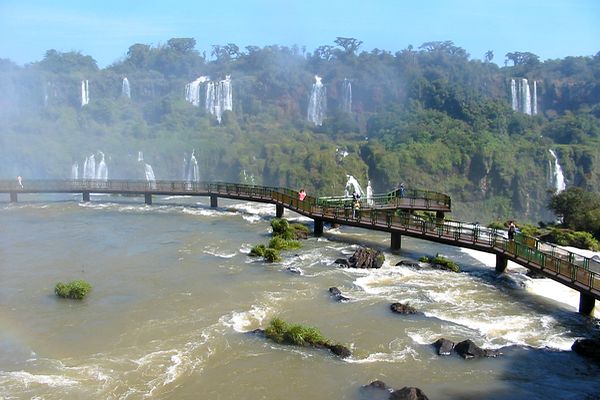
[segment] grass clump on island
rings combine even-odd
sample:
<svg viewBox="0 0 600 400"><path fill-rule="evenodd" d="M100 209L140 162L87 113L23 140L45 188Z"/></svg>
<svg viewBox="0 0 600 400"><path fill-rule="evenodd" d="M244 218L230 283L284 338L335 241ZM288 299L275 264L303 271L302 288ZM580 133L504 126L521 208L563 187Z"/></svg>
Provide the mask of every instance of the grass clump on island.
<svg viewBox="0 0 600 400"><path fill-rule="evenodd" d="M76 280L66 283L60 282L56 284L55 289L55 294L60 297L64 298L81 300L91 291L92 287L89 283L83 280Z"/></svg>
<svg viewBox="0 0 600 400"><path fill-rule="evenodd" d="M273 236L268 245L258 244L251 249L249 255L255 257L263 257L266 262L278 262L283 260L280 254L281 250L297 249L301 247L300 242L296 239L308 237L309 228L301 224L291 224L285 219L277 218L271 221L272 235Z"/></svg>
<svg viewBox="0 0 600 400"><path fill-rule="evenodd" d="M428 263L439 266L442 269L451 271L456 272L461 272L460 267L453 261L442 256L441 257L439 254L434 257L424 256L420 257L418 261Z"/></svg>
<svg viewBox="0 0 600 400"><path fill-rule="evenodd" d="M308 345L317 346L327 346L331 345L330 341L324 337L318 329L313 327L308 327L297 324L289 324L279 318L274 318L265 330L265 336L271 339L278 343L304 346Z"/></svg>

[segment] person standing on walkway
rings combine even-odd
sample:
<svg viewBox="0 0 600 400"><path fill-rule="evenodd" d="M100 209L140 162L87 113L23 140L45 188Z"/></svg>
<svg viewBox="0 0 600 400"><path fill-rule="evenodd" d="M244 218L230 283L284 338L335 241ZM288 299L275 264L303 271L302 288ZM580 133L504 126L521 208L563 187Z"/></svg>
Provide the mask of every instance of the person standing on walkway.
<svg viewBox="0 0 600 400"><path fill-rule="evenodd" d="M302 201L305 199L306 195L306 193L304 189L301 189L298 194L298 198L301 202Z"/></svg>
<svg viewBox="0 0 600 400"><path fill-rule="evenodd" d="M509 241L513 241L516 230L516 226L514 223L514 221L510 220L512 221L509 221L508 233L508 237Z"/></svg>

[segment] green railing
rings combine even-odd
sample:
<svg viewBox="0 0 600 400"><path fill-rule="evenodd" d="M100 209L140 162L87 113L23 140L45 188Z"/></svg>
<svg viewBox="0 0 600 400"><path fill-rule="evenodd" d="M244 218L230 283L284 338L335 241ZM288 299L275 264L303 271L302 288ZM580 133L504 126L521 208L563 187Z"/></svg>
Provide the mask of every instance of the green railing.
<svg viewBox="0 0 600 400"><path fill-rule="evenodd" d="M441 208L450 210L451 206L451 200L449 195L430 191L415 189L405 189L404 191L396 190L383 194L375 194L368 198L362 196L359 201L362 208L400 208L404 207L428 209L434 208L435 209ZM317 205L323 207L352 207L353 198L346 196L332 196L328 197L321 197L317 198Z"/></svg>

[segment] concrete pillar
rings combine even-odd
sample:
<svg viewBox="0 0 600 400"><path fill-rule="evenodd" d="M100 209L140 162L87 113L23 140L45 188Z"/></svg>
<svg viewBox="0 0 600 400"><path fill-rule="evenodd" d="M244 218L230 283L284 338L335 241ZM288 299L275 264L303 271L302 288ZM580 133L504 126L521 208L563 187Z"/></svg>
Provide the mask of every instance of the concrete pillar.
<svg viewBox="0 0 600 400"><path fill-rule="evenodd" d="M15 192L11 191L10 194L10 202L16 203L17 201L17 192Z"/></svg>
<svg viewBox="0 0 600 400"><path fill-rule="evenodd" d="M502 273L506 270L507 266L508 259L504 256L499 254L496 254L496 264L495 269L497 273Z"/></svg>
<svg viewBox="0 0 600 400"><path fill-rule="evenodd" d="M148 205L152 205L152 194L150 193L146 193L144 194L145 200L145 204Z"/></svg>
<svg viewBox="0 0 600 400"><path fill-rule="evenodd" d="M314 219L314 235L318 237L321 236L322 236L323 233L324 223L322 219L315 218L317 219Z"/></svg>
<svg viewBox="0 0 600 400"><path fill-rule="evenodd" d="M83 194L83 202L89 202L90 200L90 192L84 191Z"/></svg>
<svg viewBox="0 0 600 400"><path fill-rule="evenodd" d="M278 218L282 218L284 213L284 209L283 205L277 204L276 205L276 217Z"/></svg>
<svg viewBox="0 0 600 400"><path fill-rule="evenodd" d="M444 219L445 215L443 211L436 211L436 219L439 221Z"/></svg>
<svg viewBox="0 0 600 400"><path fill-rule="evenodd" d="M210 195L210 207L213 208L217 208L218 206L218 196L216 195Z"/></svg>
<svg viewBox="0 0 600 400"><path fill-rule="evenodd" d="M586 315L591 315L594 309L595 305L595 298L591 295L587 293L580 293L579 309L579 313Z"/></svg>
<svg viewBox="0 0 600 400"><path fill-rule="evenodd" d="M391 232L391 250L397 250L401 249L401 234L398 232Z"/></svg>

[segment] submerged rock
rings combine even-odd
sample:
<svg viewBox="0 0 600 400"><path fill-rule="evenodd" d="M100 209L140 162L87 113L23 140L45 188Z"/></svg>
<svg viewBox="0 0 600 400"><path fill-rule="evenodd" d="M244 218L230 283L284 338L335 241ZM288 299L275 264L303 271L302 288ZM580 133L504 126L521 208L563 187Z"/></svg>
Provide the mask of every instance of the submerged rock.
<svg viewBox="0 0 600 400"><path fill-rule="evenodd" d="M332 287L328 289L330 294L335 300L340 301L349 301L350 299L342 294L342 292L336 287Z"/></svg>
<svg viewBox="0 0 600 400"><path fill-rule="evenodd" d="M433 345L436 349L438 355L442 355L446 356L450 355L453 349L454 349L455 343L451 341L444 338L441 338L434 342Z"/></svg>
<svg viewBox="0 0 600 400"><path fill-rule="evenodd" d="M454 346L454 350L461 356L466 359L472 358L487 357L497 357L501 353L496 350L482 349L469 339L458 343Z"/></svg>
<svg viewBox="0 0 600 400"><path fill-rule="evenodd" d="M390 308L393 312L401 314L419 314L419 312L413 307L408 304L396 303L390 304Z"/></svg>
<svg viewBox="0 0 600 400"><path fill-rule="evenodd" d="M349 266L349 264L348 259L343 258L339 258L335 260L334 263L337 264L347 267Z"/></svg>
<svg viewBox="0 0 600 400"><path fill-rule="evenodd" d="M391 393L393 389L387 386L384 382L379 380L375 380L369 384L361 387L361 399L376 400L388 400Z"/></svg>
<svg viewBox="0 0 600 400"><path fill-rule="evenodd" d="M303 275L304 273L300 268L294 267L288 267L287 266L286 271L294 274Z"/></svg>
<svg viewBox="0 0 600 400"><path fill-rule="evenodd" d="M421 389L414 387L405 387L396 391L392 392L389 398L391 400L428 400L428 398Z"/></svg>
<svg viewBox="0 0 600 400"><path fill-rule="evenodd" d="M421 266L419 262L410 260L401 260L401 261L395 264L395 266L404 266L416 268L420 268Z"/></svg>
<svg viewBox="0 0 600 400"><path fill-rule="evenodd" d="M571 348L574 352L582 356L590 358L600 362L600 339L588 339L576 339Z"/></svg>
<svg viewBox="0 0 600 400"><path fill-rule="evenodd" d="M329 345L327 346L332 353L342 358L347 358L351 356L352 355L350 350L346 347L342 345L338 344L332 344L334 345Z"/></svg>

